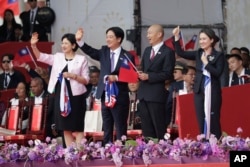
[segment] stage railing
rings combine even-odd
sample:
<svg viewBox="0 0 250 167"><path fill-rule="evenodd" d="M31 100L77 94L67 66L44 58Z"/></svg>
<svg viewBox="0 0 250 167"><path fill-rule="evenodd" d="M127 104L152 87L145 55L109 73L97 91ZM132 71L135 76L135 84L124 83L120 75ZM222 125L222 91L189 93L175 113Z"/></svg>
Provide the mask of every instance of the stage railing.
<svg viewBox="0 0 250 167"><path fill-rule="evenodd" d="M222 89L222 98L221 119L222 131L227 133L229 135L235 136L237 133L237 128L241 127L243 130L241 137L250 137L250 128L249 124L250 114L250 100L249 102L250 96L250 84L246 84L244 85L234 86L230 87L226 87ZM194 105L194 94L183 95L177 96L177 109L176 107L177 114L177 118L179 133L179 137L183 138L189 136L195 138L199 134L198 129L198 125Z"/></svg>

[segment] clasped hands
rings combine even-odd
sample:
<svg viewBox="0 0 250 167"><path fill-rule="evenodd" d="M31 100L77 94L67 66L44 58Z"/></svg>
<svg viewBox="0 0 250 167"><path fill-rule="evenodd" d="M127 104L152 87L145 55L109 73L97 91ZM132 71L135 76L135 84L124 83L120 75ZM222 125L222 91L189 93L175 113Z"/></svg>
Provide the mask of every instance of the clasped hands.
<svg viewBox="0 0 250 167"><path fill-rule="evenodd" d="M149 77L148 74L141 71L138 71L138 78L143 81L148 80Z"/></svg>

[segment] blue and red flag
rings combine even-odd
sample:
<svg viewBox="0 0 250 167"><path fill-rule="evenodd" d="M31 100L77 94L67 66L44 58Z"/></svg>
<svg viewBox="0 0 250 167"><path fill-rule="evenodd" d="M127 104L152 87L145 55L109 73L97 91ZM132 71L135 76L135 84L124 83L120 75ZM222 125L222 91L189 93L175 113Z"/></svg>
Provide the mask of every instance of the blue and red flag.
<svg viewBox="0 0 250 167"><path fill-rule="evenodd" d="M3 14L5 10L5 9L9 9L13 10L14 14L15 15L19 15L19 1L17 0L0 0L0 4L1 8L0 13L0 17L4 18L3 17Z"/></svg>
<svg viewBox="0 0 250 167"><path fill-rule="evenodd" d="M171 36L171 37L165 40L164 43L164 44L170 48L170 49L175 50L173 42L174 42L174 36ZM181 48L185 50L185 46L182 33L181 32L180 30L179 37L180 35L179 41Z"/></svg>
<svg viewBox="0 0 250 167"><path fill-rule="evenodd" d="M70 100L67 87L66 85L65 78L64 78L62 73L60 73L58 79L61 84L60 99L60 104L61 116L66 117L71 113L71 107Z"/></svg>
<svg viewBox="0 0 250 167"><path fill-rule="evenodd" d="M118 88L115 82L109 82L107 79L105 82L105 106L111 108L112 108L115 106L117 99L116 101L116 97L118 94Z"/></svg>
<svg viewBox="0 0 250 167"><path fill-rule="evenodd" d="M191 49L192 51L195 47L195 46L197 39L197 35L193 35L192 39L188 42L187 43L185 46L186 51L187 50Z"/></svg>
<svg viewBox="0 0 250 167"><path fill-rule="evenodd" d="M122 62L121 66L119 70L118 81L122 82L133 83L137 82L138 80L138 75L132 64L132 62L128 60L127 56L126 58L123 59Z"/></svg>
<svg viewBox="0 0 250 167"><path fill-rule="evenodd" d="M31 56L30 53L29 49L27 47L23 47L25 48L22 48L16 53L14 58L13 63L14 66L18 66L24 63L27 63L33 61Z"/></svg>

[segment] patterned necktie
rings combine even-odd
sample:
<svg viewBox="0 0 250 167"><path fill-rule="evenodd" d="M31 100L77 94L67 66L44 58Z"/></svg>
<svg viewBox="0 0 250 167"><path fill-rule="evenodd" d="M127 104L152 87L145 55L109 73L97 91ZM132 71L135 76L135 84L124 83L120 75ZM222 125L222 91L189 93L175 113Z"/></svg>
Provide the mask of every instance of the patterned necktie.
<svg viewBox="0 0 250 167"><path fill-rule="evenodd" d="M155 57L155 53L153 48L152 47L150 59L152 61Z"/></svg>
<svg viewBox="0 0 250 167"><path fill-rule="evenodd" d="M111 71L112 73L115 69L115 62L114 57L115 53L113 52L111 52Z"/></svg>

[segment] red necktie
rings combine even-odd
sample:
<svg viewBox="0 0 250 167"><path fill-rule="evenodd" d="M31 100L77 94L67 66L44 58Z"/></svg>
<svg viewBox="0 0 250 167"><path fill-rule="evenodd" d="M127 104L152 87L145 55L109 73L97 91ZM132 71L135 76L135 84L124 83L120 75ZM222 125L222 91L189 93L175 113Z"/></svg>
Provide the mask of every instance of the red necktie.
<svg viewBox="0 0 250 167"><path fill-rule="evenodd" d="M150 60L153 60L155 56L155 53L153 48L152 47L151 53Z"/></svg>

